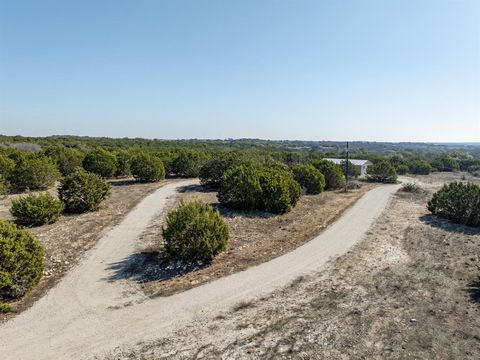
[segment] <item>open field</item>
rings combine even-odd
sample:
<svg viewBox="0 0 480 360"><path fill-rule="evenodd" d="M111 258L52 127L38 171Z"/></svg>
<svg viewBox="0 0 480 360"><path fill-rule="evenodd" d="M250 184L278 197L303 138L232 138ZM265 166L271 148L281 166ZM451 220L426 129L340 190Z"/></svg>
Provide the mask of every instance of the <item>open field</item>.
<svg viewBox="0 0 480 360"><path fill-rule="evenodd" d="M326 192L316 195L303 195L297 205L291 212L283 215L275 215L260 211L237 211L220 207L215 192L206 191L200 186L193 186L183 189L174 206L178 205L180 198L198 198L218 209L227 221L230 231L230 240L227 250L216 257L211 264L179 262L164 260L162 233L161 229L165 219L165 212L156 217L142 236L139 243L138 252L124 263L117 266L117 278L130 279L137 283L148 296L166 296L245 269L283 254L295 248L316 236L364 194L376 185L362 182L361 187L344 194L343 190Z"/></svg>
<svg viewBox="0 0 480 360"><path fill-rule="evenodd" d="M280 358L291 359L353 358L400 359L407 358L478 359L480 355L480 301L479 272L480 230L451 224L428 214L425 204L433 188L427 185L427 192L421 194L397 193L388 208L371 229L365 239L346 254L331 262L324 271L297 279L288 287L255 301L243 302L212 320L199 320L180 330L173 336L137 346L134 350L116 353L107 359L181 359L198 358L213 359L222 358L235 359ZM423 184L438 184L446 174L422 177Z"/></svg>
<svg viewBox="0 0 480 360"><path fill-rule="evenodd" d="M61 279L65 273L81 260L83 253L94 245L97 240L111 227L116 224L143 198L148 194L172 180L164 181L160 183L149 183L145 184L133 182L126 180L112 180L112 195L105 202L99 211L76 215L63 215L57 223L28 229L40 242L44 248L46 254L44 275L39 285L29 294L24 298L12 304L13 312L4 314L0 313L0 320L5 320L29 307ZM11 219L9 211L11 204L11 198L20 195L11 195L6 199L0 200L0 218Z"/></svg>

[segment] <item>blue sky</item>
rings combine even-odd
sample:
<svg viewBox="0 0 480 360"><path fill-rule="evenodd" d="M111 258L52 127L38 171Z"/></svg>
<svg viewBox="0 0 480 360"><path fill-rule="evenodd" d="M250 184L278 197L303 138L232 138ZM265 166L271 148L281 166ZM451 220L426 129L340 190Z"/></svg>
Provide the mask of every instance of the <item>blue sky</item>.
<svg viewBox="0 0 480 360"><path fill-rule="evenodd" d="M166 138L232 138L249 137L279 139L402 141L480 141L480 1L408 0L349 1L259 0L225 1L180 0L48 1L0 0L0 133L30 135L72 134L96 136Z"/></svg>

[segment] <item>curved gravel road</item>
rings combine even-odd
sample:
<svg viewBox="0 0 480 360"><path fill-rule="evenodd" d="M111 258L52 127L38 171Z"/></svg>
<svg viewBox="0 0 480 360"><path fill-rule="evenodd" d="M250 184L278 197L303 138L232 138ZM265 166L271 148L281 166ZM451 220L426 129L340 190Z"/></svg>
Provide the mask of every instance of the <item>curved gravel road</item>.
<svg viewBox="0 0 480 360"><path fill-rule="evenodd" d="M0 356L3 360L12 359L86 359L106 354L116 348L132 346L141 341L146 341L169 335L175 329L200 317L212 317L221 311L225 311L241 301L247 301L266 294L287 284L299 276L319 269L332 257L346 252L352 245L361 240L368 229L385 208L392 193L398 189L397 185L380 186L368 192L341 217L318 236L304 245L282 256L246 270L169 297L149 299L123 281L108 281L114 272L110 266L125 259L135 251L136 241L154 216L166 207L168 199L176 194L180 187L197 183L194 179L166 185L147 197L116 226L100 239L95 247L88 251L83 260L56 286L28 310L0 326Z"/></svg>

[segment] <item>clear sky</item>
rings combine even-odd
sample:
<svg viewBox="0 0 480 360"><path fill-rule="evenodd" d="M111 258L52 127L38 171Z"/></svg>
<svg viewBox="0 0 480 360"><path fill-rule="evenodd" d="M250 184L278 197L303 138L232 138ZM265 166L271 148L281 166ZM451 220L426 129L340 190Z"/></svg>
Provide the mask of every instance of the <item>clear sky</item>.
<svg viewBox="0 0 480 360"><path fill-rule="evenodd" d="M43 1L0 0L0 133L30 135L66 134L119 137L176 138L233 138L248 137L278 139L401 141L480 141L480 1L412 0L345 1L297 0L190 0L111 0Z"/></svg>

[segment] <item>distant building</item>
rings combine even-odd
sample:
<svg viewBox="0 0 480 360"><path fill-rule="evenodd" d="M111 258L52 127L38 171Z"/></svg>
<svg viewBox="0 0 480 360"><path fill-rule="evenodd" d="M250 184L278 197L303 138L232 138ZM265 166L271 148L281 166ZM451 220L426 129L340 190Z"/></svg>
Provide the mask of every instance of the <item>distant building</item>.
<svg viewBox="0 0 480 360"><path fill-rule="evenodd" d="M359 170L360 176L361 177L367 176L366 175L366 171L368 166L373 165L371 164L373 163L368 160L353 159L349 159L350 162ZM343 165L345 159L330 158L326 158L323 160L327 160L339 165Z"/></svg>

